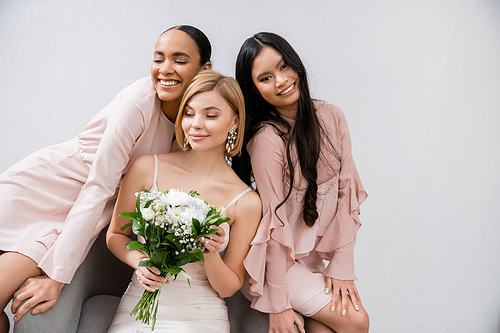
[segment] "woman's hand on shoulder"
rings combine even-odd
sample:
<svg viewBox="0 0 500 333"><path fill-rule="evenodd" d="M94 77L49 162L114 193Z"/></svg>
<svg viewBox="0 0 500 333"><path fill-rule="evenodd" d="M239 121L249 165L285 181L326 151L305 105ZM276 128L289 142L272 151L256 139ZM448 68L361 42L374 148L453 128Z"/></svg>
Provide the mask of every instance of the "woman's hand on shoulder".
<svg viewBox="0 0 500 333"><path fill-rule="evenodd" d="M341 308L341 314L345 315L347 310L347 306L349 299L352 303L353 307L359 312L359 305L360 297L357 289L353 280L338 280L333 278L327 277L325 285L325 293L333 292L333 295L331 305L331 312L335 311L340 304Z"/></svg>

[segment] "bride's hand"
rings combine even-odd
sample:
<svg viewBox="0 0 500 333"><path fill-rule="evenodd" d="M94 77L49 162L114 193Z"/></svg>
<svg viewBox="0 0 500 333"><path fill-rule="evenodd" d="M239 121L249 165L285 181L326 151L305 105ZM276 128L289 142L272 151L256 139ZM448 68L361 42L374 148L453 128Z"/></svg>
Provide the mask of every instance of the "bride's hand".
<svg viewBox="0 0 500 333"><path fill-rule="evenodd" d="M162 285L162 283L168 284L169 283L164 277L160 276L160 270L156 267L138 267L135 272L138 278L140 285L147 291L153 292L156 290L152 287L158 287Z"/></svg>
<svg viewBox="0 0 500 333"><path fill-rule="evenodd" d="M206 251L206 255L212 255L216 254L218 255L221 249L221 248L225 241L225 230L220 227L213 225L209 228L213 229L217 229L217 232L213 234L209 235L205 237L204 244Z"/></svg>

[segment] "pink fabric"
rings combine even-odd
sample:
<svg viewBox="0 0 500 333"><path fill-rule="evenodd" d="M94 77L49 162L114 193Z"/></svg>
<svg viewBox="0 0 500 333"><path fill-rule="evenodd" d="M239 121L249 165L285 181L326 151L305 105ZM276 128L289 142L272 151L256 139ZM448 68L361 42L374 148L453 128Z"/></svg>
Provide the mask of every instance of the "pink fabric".
<svg viewBox="0 0 500 333"><path fill-rule="evenodd" d="M331 104L323 102L315 102L318 117L330 141L342 157L339 163L326 139L323 140L320 159L318 163L318 187L317 208L320 216L313 227L306 226L302 218L303 200L308 183L302 178L296 152L292 151L292 160L297 161L295 167L295 184L289 199L277 212L280 219L276 217L275 208L285 197L289 187L285 144L270 125L260 130L249 143L247 148L250 155L254 176L263 205L263 218L244 263L248 273L249 290L252 300L252 307L263 312L276 313L292 307L287 294L293 290L287 290L287 271L296 261L314 272L322 272L324 276L344 280L355 280L353 252L357 231L361 224L359 218L359 206L367 197L352 158L351 143L347 124L341 109ZM329 261L326 269L321 258ZM303 292L294 288L293 292Z"/></svg>
<svg viewBox="0 0 500 333"><path fill-rule="evenodd" d="M0 210L3 216L0 220L0 250L13 251L26 255L36 261L41 269L51 278L62 283L69 283L100 231L109 223L119 185L123 176L137 157L144 154L169 153L175 127L161 111L161 102L157 96L150 78L146 77L135 82L120 92L114 100L94 117L76 138L61 144L42 149L27 157L0 175Z"/></svg>

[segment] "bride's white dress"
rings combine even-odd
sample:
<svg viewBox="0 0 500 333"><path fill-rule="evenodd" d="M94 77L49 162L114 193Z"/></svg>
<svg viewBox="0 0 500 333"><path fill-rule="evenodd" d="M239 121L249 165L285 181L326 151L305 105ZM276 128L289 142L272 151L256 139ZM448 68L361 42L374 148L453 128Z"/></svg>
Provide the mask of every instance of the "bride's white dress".
<svg viewBox="0 0 500 333"><path fill-rule="evenodd" d="M134 272L132 280L122 298L108 333L144 333L148 332L163 333L181 332L186 333L217 333L222 332L229 333L230 329L225 301L219 297L217 293L211 286L206 275L203 262L189 263L183 267L190 277L191 288L183 275L179 274L174 282L171 277L169 284L164 285L161 292L157 320L154 331L151 331L151 326L142 323L129 315L131 311L139 301L144 291L140 284ZM226 222L220 225L225 231L226 237L221 249L222 252L227 246L229 238L229 226ZM251 189L246 189L225 207L227 209ZM156 171L155 169L154 185L156 188Z"/></svg>

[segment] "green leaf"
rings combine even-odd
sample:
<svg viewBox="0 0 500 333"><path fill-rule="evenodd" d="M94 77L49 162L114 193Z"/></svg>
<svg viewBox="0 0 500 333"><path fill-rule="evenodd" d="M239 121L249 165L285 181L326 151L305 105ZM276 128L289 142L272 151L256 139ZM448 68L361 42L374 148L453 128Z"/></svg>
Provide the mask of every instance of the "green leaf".
<svg viewBox="0 0 500 333"><path fill-rule="evenodd" d="M153 202L155 200L151 199L153 200L150 200L146 203L145 208L149 208L149 207Z"/></svg>
<svg viewBox="0 0 500 333"><path fill-rule="evenodd" d="M198 249L195 250L193 250L189 251L177 256L176 258L177 259L172 261L172 264L176 266L182 266L186 264L195 262L202 261L203 255L202 251Z"/></svg>
<svg viewBox="0 0 500 333"><path fill-rule="evenodd" d="M127 244L127 249L130 250L139 250L144 248L145 246L145 245L138 241L132 241Z"/></svg>
<svg viewBox="0 0 500 333"><path fill-rule="evenodd" d="M226 217L219 217L216 223L217 227L218 226L223 223L225 222L229 222L230 220L230 218Z"/></svg>
<svg viewBox="0 0 500 333"><path fill-rule="evenodd" d="M155 261L155 266L160 267L161 267L168 254L168 252L163 250L164 251L157 249L155 252L156 256Z"/></svg>
<svg viewBox="0 0 500 333"><path fill-rule="evenodd" d="M154 263L150 260L142 260L144 261L140 261L138 265L140 267L154 267Z"/></svg>
<svg viewBox="0 0 500 333"><path fill-rule="evenodd" d="M193 218L192 219L192 223L195 229L197 234L201 231L201 227L200 223L197 219Z"/></svg>
<svg viewBox="0 0 500 333"><path fill-rule="evenodd" d="M171 270L173 275L176 275L180 273L180 272L184 272L184 270L182 268L174 266L171 266L170 269Z"/></svg>
<svg viewBox="0 0 500 333"><path fill-rule="evenodd" d="M141 217L141 214L136 212L122 212L124 213L120 213L118 216L123 218L133 220Z"/></svg>
<svg viewBox="0 0 500 333"><path fill-rule="evenodd" d="M156 234L154 235L149 240L151 244L158 248L160 245L160 239L159 235Z"/></svg>
<svg viewBox="0 0 500 333"><path fill-rule="evenodd" d="M196 256L192 253L188 252L178 256L178 259L173 261L173 264L177 266L183 266L186 264L193 262L199 261L200 260L196 260Z"/></svg>
<svg viewBox="0 0 500 333"><path fill-rule="evenodd" d="M122 231L123 231L129 227L132 226L132 223L128 223L126 224L119 229Z"/></svg>
<svg viewBox="0 0 500 333"><path fill-rule="evenodd" d="M152 240L155 235L155 230L154 226L150 225L149 227L145 229L146 238L150 240Z"/></svg>
<svg viewBox="0 0 500 333"><path fill-rule="evenodd" d="M193 197L197 196L195 195L200 195L200 193L199 193L195 190L190 190L188 194Z"/></svg>
<svg viewBox="0 0 500 333"><path fill-rule="evenodd" d="M199 261L204 261L204 257L203 252L199 249L195 249L197 250L192 251L195 256L199 259L201 260Z"/></svg>
<svg viewBox="0 0 500 333"><path fill-rule="evenodd" d="M139 212L140 210L140 198L141 194L140 193L137 197L136 202L136 211Z"/></svg>
<svg viewBox="0 0 500 333"><path fill-rule="evenodd" d="M166 237L166 239L180 251L181 249L180 243L178 242L178 238L176 237L172 234L168 234Z"/></svg>
<svg viewBox="0 0 500 333"><path fill-rule="evenodd" d="M144 225L143 221L135 219L132 223L132 230L135 235L144 236Z"/></svg>
<svg viewBox="0 0 500 333"><path fill-rule="evenodd" d="M191 278L188 273L183 270L180 273L181 275L185 277L190 287L191 287L190 280Z"/></svg>

